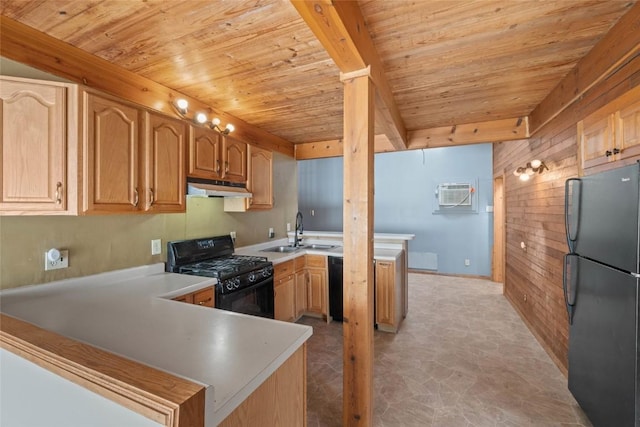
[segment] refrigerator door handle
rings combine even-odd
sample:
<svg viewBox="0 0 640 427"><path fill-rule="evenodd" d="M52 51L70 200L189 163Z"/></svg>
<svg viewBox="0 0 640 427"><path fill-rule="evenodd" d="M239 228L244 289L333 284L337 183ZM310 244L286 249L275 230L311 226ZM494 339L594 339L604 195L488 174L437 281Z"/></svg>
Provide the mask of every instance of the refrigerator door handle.
<svg viewBox="0 0 640 427"><path fill-rule="evenodd" d="M576 259L578 255L572 254L564 254L563 277L563 289L566 309L567 309L569 324L571 325L573 321L573 317L575 302L575 282L574 279L576 269L572 269L574 273L570 273L568 268L571 263L571 259Z"/></svg>
<svg viewBox="0 0 640 427"><path fill-rule="evenodd" d="M577 238L577 234L579 215L579 194L577 199L574 196L574 201L578 199L578 203L576 207L574 222L575 227L571 227L569 212L569 192L570 188L579 191L579 185L571 187L571 182L581 182L581 178L571 178L566 180L565 185L565 205L564 209L565 219L565 227L568 247L570 253L575 253L575 243Z"/></svg>

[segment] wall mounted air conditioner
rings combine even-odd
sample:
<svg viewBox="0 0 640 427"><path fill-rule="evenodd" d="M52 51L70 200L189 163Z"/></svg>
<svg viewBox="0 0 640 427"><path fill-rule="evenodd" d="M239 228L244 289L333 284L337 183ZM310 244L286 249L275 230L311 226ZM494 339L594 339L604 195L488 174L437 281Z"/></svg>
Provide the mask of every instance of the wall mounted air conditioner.
<svg viewBox="0 0 640 427"><path fill-rule="evenodd" d="M446 183L438 185L438 200L440 206L471 206L473 189L472 185L468 183Z"/></svg>

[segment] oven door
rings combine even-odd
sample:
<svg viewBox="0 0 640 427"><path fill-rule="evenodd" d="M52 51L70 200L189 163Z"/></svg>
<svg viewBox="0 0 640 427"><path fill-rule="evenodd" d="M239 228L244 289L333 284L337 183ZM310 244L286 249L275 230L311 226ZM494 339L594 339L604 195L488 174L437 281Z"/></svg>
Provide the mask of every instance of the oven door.
<svg viewBox="0 0 640 427"><path fill-rule="evenodd" d="M220 309L274 319L274 287L273 276L247 288L224 294L220 293L218 287L216 287L215 307Z"/></svg>

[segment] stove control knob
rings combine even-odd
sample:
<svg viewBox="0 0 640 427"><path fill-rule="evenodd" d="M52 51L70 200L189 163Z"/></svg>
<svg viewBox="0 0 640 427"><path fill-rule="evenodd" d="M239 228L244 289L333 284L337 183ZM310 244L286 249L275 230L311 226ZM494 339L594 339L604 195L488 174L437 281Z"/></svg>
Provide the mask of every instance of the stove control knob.
<svg viewBox="0 0 640 427"><path fill-rule="evenodd" d="M225 280L225 285L226 289L230 291L234 289L234 288L233 284L231 280L227 280L226 282Z"/></svg>
<svg viewBox="0 0 640 427"><path fill-rule="evenodd" d="M251 272L248 277L249 282L254 283L256 279L256 275L252 272Z"/></svg>
<svg viewBox="0 0 640 427"><path fill-rule="evenodd" d="M272 271L273 270L269 267L265 267L262 271L262 276L265 278L270 276Z"/></svg>
<svg viewBox="0 0 640 427"><path fill-rule="evenodd" d="M240 279L237 277L233 279L233 287L236 289L238 289L240 285Z"/></svg>

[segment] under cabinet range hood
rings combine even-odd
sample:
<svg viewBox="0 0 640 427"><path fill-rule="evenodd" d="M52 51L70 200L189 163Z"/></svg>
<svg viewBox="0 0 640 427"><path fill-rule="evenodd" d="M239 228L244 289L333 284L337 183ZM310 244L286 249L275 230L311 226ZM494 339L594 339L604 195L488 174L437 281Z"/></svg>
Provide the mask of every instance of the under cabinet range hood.
<svg viewBox="0 0 640 427"><path fill-rule="evenodd" d="M187 183L187 196L210 197L222 197L245 198L251 198L252 194L246 188L244 184L225 182L226 181L189 180Z"/></svg>

